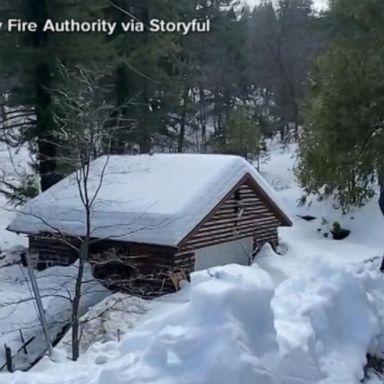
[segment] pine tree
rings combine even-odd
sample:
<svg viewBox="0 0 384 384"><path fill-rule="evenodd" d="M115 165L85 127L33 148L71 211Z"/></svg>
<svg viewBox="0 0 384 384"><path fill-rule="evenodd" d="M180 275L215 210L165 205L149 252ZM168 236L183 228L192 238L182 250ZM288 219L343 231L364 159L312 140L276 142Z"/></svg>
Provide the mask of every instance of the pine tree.
<svg viewBox="0 0 384 384"><path fill-rule="evenodd" d="M332 33L332 46L317 62L311 76L311 96L305 109L305 128L300 143L300 162L297 173L302 184L308 193L317 193L321 195L335 195L345 210L352 205L361 205L373 196L378 179L383 176L384 116L384 48L382 44L384 33L384 26L381 21L384 14L384 4L376 0L334 0L327 19L328 28Z"/></svg>
<svg viewBox="0 0 384 384"><path fill-rule="evenodd" d="M238 155L250 160L258 159L261 151L261 146L262 138L261 129L259 123L255 120L249 107L241 106L233 110L230 115L226 125L226 136L222 151L228 153Z"/></svg>
<svg viewBox="0 0 384 384"><path fill-rule="evenodd" d="M42 29L46 20L60 21L72 18L83 21L95 19L102 16L102 10L105 4L103 0L92 1L54 0L0 0L1 21L5 21L12 17L37 23L38 27L37 33L22 33L14 32L3 35L0 45L0 66L4 75L14 79L8 92L9 96L7 102L8 106L29 108L34 117L21 125L22 140L36 141L38 162L42 190L47 189L58 180L61 176L55 160L56 150L52 142L52 133L56 128L53 116L51 91L60 81L56 69L57 63L63 63L67 65L95 65L106 62L112 57L112 53L104 42L103 36L94 34L76 33L44 33Z"/></svg>
<svg viewBox="0 0 384 384"><path fill-rule="evenodd" d="M148 33L147 29L142 33L114 36L114 42L120 55L120 62L116 69L116 103L122 103L133 99L133 104L126 112L133 123L128 127L116 147L118 152L125 151L124 142L135 143L141 152L147 152L152 149L159 150L184 151L190 144L191 135L201 126L202 131L206 131L206 122L197 112L205 108L207 93L221 95L226 78L231 85L237 82L228 80L229 70L235 78L239 67L224 65L223 60L227 58L232 63L241 50L241 39L237 31L236 17L222 7L234 3L233 0L221 0L213 2L205 0L156 0L149 2L134 0L119 0L109 9L110 17L121 21L138 20L147 25L149 19L154 18L175 21L186 21L211 19L215 29L209 34L192 33L186 36L176 33ZM216 112L218 116L224 115L222 97L218 95ZM227 91L227 100L235 97L232 91Z"/></svg>
<svg viewBox="0 0 384 384"><path fill-rule="evenodd" d="M312 0L280 0L275 7L272 1L263 2L253 10L249 23L250 35L250 53L252 65L250 69L250 80L258 94L263 99L264 103L259 109L264 108L258 113L263 117L266 130L280 131L282 142L289 139L290 128L294 127L293 132L297 137L299 127L302 123L302 117L300 113L300 107L307 93L307 75L312 61L322 48L324 39L323 32L317 26L319 18L314 15L311 8Z"/></svg>
<svg viewBox="0 0 384 384"><path fill-rule="evenodd" d="M166 1L117 0L109 7L108 12L110 18L119 22L128 22L132 20L144 23L145 27L143 32L139 33L127 34L121 31L113 37L113 43L117 50L119 57L115 70L115 102L117 106L129 102L130 106L126 111L126 116L131 122L120 135L120 139L115 144L114 152L121 153L127 150L127 145L137 147L141 153L147 153L162 140L158 137L169 135L168 128L169 110L167 106L170 102L175 103L174 95L171 97L174 87L171 79L172 75L170 62L176 50L175 46L176 34L149 33L149 19L154 18L174 20L170 16L175 2L170 0Z"/></svg>

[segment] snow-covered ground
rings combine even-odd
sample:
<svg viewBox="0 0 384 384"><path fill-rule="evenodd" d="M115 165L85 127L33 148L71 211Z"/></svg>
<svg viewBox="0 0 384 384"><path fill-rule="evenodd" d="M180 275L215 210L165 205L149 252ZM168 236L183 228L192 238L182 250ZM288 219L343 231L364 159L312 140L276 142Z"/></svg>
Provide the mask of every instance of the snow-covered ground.
<svg viewBox="0 0 384 384"><path fill-rule="evenodd" d="M28 149L24 147L18 150L9 147L0 141L0 176L8 182L12 182L20 175L27 171L30 160ZM27 239L23 236L19 236L4 229L6 228L15 216L15 211L12 206L7 205L6 200L3 194L0 194L0 249L9 251L11 248L16 249L24 247L27 245Z"/></svg>
<svg viewBox="0 0 384 384"><path fill-rule="evenodd" d="M15 215L15 211L13 207L7 204L4 196L0 194L0 247L1 251L0 262L0 372L5 362L5 355L4 344L11 348L14 366L19 369L28 368L44 351L45 343L33 296L27 270L20 265L20 254L27 245L27 238L5 230ZM41 292L47 320L49 324L49 331L53 341L66 325L67 326L71 316L69 294L73 289L77 270L75 266L70 268L55 268L41 272L36 272L36 279ZM13 181L28 168L29 153L25 147L17 151L7 147L4 143L0 143L0 174L8 181ZM82 304L83 313L91 306L103 299L108 293L100 284L93 281L89 270L86 279L92 281L85 286L84 291L85 295ZM28 354L23 351L17 352L23 344L32 338L34 338L27 348ZM3 383L1 376L0 383Z"/></svg>
<svg viewBox="0 0 384 384"><path fill-rule="evenodd" d="M116 293L107 297L88 311L81 319L81 327L82 337L80 341L80 349L82 353L87 351L95 342L104 343L112 340L119 341L124 334L131 331L146 313L155 306L151 302L121 293ZM61 341L58 349L62 350L69 359L71 356L71 334L69 331Z"/></svg>
<svg viewBox="0 0 384 384"><path fill-rule="evenodd" d="M0 268L0 339L1 345L6 344L12 351L14 366L19 369L29 368L31 363L41 356L45 349L45 340L43 336L35 302L33 298L31 286L26 268L16 265ZM53 342L56 337L68 324L71 318L71 303L69 299L73 293L77 267L57 267L44 271L35 273L37 282L41 293L50 335ZM102 300L108 293L101 285L92 280L92 275L88 270L86 278L90 283L85 284L83 291L82 311L83 313L90 307ZM16 353L24 343L20 334L21 329L25 343L32 338L35 338L28 346L28 356L23 351ZM0 369L5 362L4 348L0 348Z"/></svg>
<svg viewBox="0 0 384 384"><path fill-rule="evenodd" d="M364 371L367 353L379 356L384 350L384 276L378 271L384 249L383 220L374 199L365 207L344 216L333 202L313 200L309 207L298 207L297 203L302 193L294 178L295 146L284 148L276 144L270 144L271 158L262 168L262 173L275 188L294 218L294 227L280 230L280 256L266 246L251 267L231 265L198 272L192 276L192 281L179 292L154 301L149 304L119 294L107 299L88 312L82 356L77 363L66 360L65 354L58 353L54 362L46 359L30 372L0 375L0 383L19 384L141 384L145 383L168 384L206 384L214 382L222 384L358 384L366 373L372 377L364 379L371 384L384 382L370 370ZM350 236L339 242L326 236L334 220L351 231ZM317 217L312 221L306 221L298 217L306 215ZM66 350L65 339L60 348Z"/></svg>

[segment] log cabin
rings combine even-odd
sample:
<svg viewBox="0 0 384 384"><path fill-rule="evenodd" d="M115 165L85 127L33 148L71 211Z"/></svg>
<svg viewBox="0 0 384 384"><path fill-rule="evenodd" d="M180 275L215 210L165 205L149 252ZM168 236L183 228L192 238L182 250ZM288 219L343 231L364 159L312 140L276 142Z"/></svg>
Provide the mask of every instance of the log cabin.
<svg viewBox="0 0 384 384"><path fill-rule="evenodd" d="M250 163L238 156L221 155L173 154L101 156L91 163L87 187L88 193L93 201L89 219L91 243L89 261L97 278L110 288L140 293L140 295L151 297L174 290L177 284L175 276L188 278L191 272L229 263L250 264L257 251L267 242L276 248L278 241L278 227L292 225L291 221L283 206L272 189ZM29 236L30 257L36 259L38 267L48 267L52 265L67 265L76 261L78 254L76 250L86 234L86 209L80 197L81 187L77 183L76 174L72 174L27 203L9 226L8 230Z"/></svg>

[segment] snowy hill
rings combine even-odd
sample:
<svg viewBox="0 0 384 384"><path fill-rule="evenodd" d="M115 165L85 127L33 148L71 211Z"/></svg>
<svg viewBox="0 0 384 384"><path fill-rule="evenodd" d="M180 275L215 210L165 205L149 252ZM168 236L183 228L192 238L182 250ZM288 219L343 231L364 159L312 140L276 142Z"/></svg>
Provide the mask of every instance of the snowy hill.
<svg viewBox="0 0 384 384"><path fill-rule="evenodd" d="M377 263L368 263L365 268L347 270L324 263L316 263L276 286L270 275L258 266L246 267L233 265L196 273L192 285L163 302L159 302L156 308L144 315L139 324L125 335L120 343L116 340L94 344L77 363L63 360L59 363L45 362L30 372L3 376L7 383L37 383L41 384L70 383L88 384L123 383L206 383L219 382L224 384L279 383L295 384L302 383L358 383L363 377L363 368L367 351L376 352L379 346L381 330L379 325L382 319L384 305L381 293L384 278L377 272Z"/></svg>
<svg viewBox="0 0 384 384"><path fill-rule="evenodd" d="M297 203L302 193L294 178L295 147L282 148L279 144L270 143L271 157L261 168L262 173L272 185L295 219L294 227L280 230L280 255L276 254L266 245L252 267L232 265L194 273L191 284L187 285L179 292L156 300L144 308L137 302L133 311L124 311L123 301L110 298L98 305L87 315L90 323L85 335L84 353L76 364L63 357L55 362L46 360L27 373L0 374L0 381L9 384L120 384L156 383L161 384L208 384L215 382L222 384L304 384L308 383L329 384L356 384L363 380L371 384L382 382L371 370L365 368L368 354L380 356L384 349L384 276L378 271L384 250L383 219L374 200L365 207L344 216L333 201L313 201L309 207L298 207ZM333 240L329 230L335 220L352 233L344 240ZM313 216L315 220L307 221L298 216ZM103 314L104 324L98 317Z"/></svg>

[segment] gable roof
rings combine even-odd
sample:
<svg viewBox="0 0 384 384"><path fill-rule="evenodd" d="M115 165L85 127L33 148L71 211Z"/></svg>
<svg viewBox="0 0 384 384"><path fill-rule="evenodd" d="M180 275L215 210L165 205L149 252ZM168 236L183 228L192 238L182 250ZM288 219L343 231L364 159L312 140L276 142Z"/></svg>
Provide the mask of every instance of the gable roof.
<svg viewBox="0 0 384 384"><path fill-rule="evenodd" d="M132 155L101 157L91 163L88 185L89 195L93 196L100 183L100 176L104 174L100 190L95 201L91 217L92 238L106 238L129 242L161 245L174 247L203 220L244 176L249 174L269 199L272 207L283 220L282 224L290 225L291 221L272 189L255 169L242 157L223 155L174 154ZM74 173L27 203L8 228L11 231L25 233L33 235L44 232L55 233L57 228L63 234L73 236L82 236L85 232L85 211L80 198Z"/></svg>

